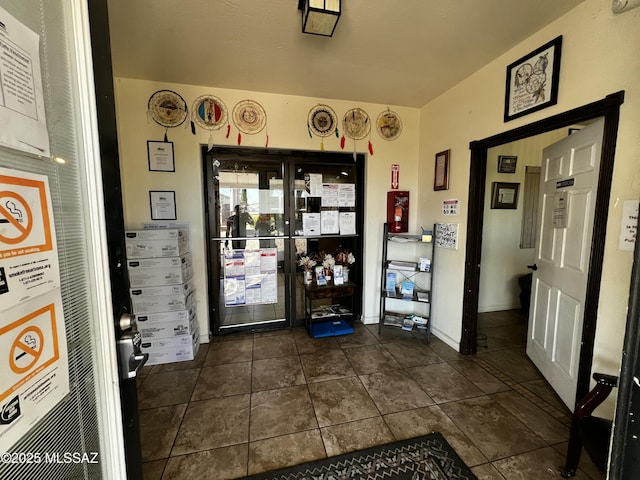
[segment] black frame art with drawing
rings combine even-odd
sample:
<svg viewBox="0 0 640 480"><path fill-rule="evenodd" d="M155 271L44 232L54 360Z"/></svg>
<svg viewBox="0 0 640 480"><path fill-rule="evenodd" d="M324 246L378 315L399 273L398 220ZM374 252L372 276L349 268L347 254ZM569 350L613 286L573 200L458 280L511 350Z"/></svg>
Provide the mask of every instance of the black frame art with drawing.
<svg viewBox="0 0 640 480"><path fill-rule="evenodd" d="M515 174L517 165L517 156L503 155L498 155L498 173L506 173Z"/></svg>
<svg viewBox="0 0 640 480"><path fill-rule="evenodd" d="M504 117L505 122L551 106L557 104L562 41L562 35L558 37L512 63L506 68L506 83Z"/></svg>
<svg viewBox="0 0 640 480"><path fill-rule="evenodd" d="M492 182L491 209L517 209L519 188L520 183L500 182Z"/></svg>

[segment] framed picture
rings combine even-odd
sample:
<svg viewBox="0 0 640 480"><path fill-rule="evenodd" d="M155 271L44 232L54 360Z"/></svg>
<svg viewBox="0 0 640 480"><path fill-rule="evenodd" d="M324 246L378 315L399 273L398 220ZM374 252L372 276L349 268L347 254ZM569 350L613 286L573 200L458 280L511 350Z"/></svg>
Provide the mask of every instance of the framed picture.
<svg viewBox="0 0 640 480"><path fill-rule="evenodd" d="M498 158L498 173L516 173L517 156L499 155Z"/></svg>
<svg viewBox="0 0 640 480"><path fill-rule="evenodd" d="M558 37L509 65L506 71L506 87L504 117L505 122L548 107L557 103L562 40L562 35Z"/></svg>
<svg viewBox="0 0 640 480"><path fill-rule="evenodd" d="M173 142L150 141L147 141L148 159L149 171L175 172L174 153Z"/></svg>
<svg viewBox="0 0 640 480"><path fill-rule="evenodd" d="M496 182L492 182L492 192L491 209L517 209L519 183Z"/></svg>
<svg viewBox="0 0 640 480"><path fill-rule="evenodd" d="M153 220L177 220L176 210L175 191L149 191L150 200L151 218Z"/></svg>
<svg viewBox="0 0 640 480"><path fill-rule="evenodd" d="M434 191L445 190L449 190L449 164L450 150L446 150L435 155L435 166L434 187Z"/></svg>

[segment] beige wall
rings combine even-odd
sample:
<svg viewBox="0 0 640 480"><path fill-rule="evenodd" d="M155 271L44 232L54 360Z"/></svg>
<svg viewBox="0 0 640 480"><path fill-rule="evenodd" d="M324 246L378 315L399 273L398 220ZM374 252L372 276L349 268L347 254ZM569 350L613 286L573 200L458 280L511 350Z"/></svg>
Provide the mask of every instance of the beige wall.
<svg viewBox="0 0 640 480"><path fill-rule="evenodd" d="M520 249L521 232L524 201L525 174L526 166L540 166L543 148L568 135L568 129L564 128L554 132L550 132L489 149L487 153L487 171L486 175L483 226L482 258L480 280L478 312L487 312L520 308L518 276L530 273L526 266L534 263L534 248ZM492 182L503 182L520 183L517 209L491 209ZM512 155L517 157L517 167L515 174L497 173L498 155Z"/></svg>
<svg viewBox="0 0 640 480"><path fill-rule="evenodd" d="M627 91L621 112L606 240L593 369L616 374L620 365L633 252L617 250L623 199L638 199L640 192L640 66L637 47L640 42L640 8L617 16L612 13L610 0L587 0L573 10L509 51L421 109L420 158L419 176L429 185L433 183L433 159L436 152L451 148L452 172L449 191L437 192L430 190L420 197L421 218L431 221L452 221L450 217L441 217L440 204L444 198L460 198L462 209L456 220L460 223L459 251L443 250L439 257L439 265L446 264L445 274L435 275L437 294L434 304L434 331L455 341L460 340L463 291L469 171L469 141L482 139L603 98L607 95L622 90ZM563 35L562 60L560 76L558 104L507 123L503 122L505 72L507 65L559 35Z"/></svg>
<svg viewBox="0 0 640 480"><path fill-rule="evenodd" d="M640 8L618 16L612 14L610 0L587 0L581 5L506 53L420 110L391 106L402 118L405 128L398 140L388 143L373 133L375 156L367 158L363 319L367 322L377 322L382 225L384 221L385 193L389 189L391 164L399 162L401 187L412 193L411 230L439 221L460 223L458 251L440 249L438 253L438 269L434 286L436 293L433 304L433 332L453 347L458 348L461 332L469 170L469 143L600 99L613 92L626 90L626 98L621 114L605 251L594 364L594 370L616 372L619 368L633 253L618 251L617 244L623 199L638 199L640 188L640 88L640 64L637 53L640 36ZM204 86L176 85L119 78L116 82L118 124L127 228L134 228L149 220L148 189L176 189L179 220L191 222L198 294L198 314L201 327L206 331L207 315L206 276L201 164L199 145L207 142L207 133L200 131L193 137L187 128L169 129L169 139L175 143L176 173L147 172L146 139L161 140L165 130L147 120L146 107L150 95L158 89L173 89L182 95L190 106L197 96L208 93L220 96L230 111L238 101L249 98L260 102L268 112L269 147L308 150L319 150L319 138L310 139L306 127L308 110L319 102L331 105L340 117L351 107L363 107L373 119L388 106L220 89ZM503 122L505 66L559 35L564 35L558 104L507 123ZM434 153L451 149L450 190L432 192ZM442 217L441 201L450 198L460 199L459 217ZM265 136L261 133L255 136L244 135L243 146L264 147ZM219 131L215 136L215 144L234 145L237 132L234 128L228 141ZM325 142L327 150L339 150L337 138L331 137ZM366 142L358 142L358 151L366 152Z"/></svg>
<svg viewBox="0 0 640 480"><path fill-rule="evenodd" d="M190 106L199 95L210 94L218 96L226 105L230 113L237 102L246 99L256 100L266 109L270 148L281 148L320 151L319 137L310 138L307 128L307 117L310 109L318 103L326 103L334 109L340 120L346 111L355 107L363 108L374 121L387 105L354 103L342 101L251 92L190 85L182 85L118 78L115 82L120 156L126 227L132 229L150 221L148 190L176 190L178 221L191 222L193 259L196 268L195 279L197 290L197 312L203 343L209 340L204 336L208 329L207 271L206 265L203 184L200 145L207 144L208 133L199 128L195 137L186 125L168 130L168 139L174 143L176 173L148 172L146 140L163 140L164 128L147 119L148 98L159 89L171 89L180 94ZM364 259L364 286L363 313L365 322L377 322L382 229L386 210L386 191L390 190L391 164L400 164L400 188L411 192L412 198L418 199L418 161L419 109L389 106L402 118L403 130L397 140L385 141L374 131L371 137L375 154L366 158L365 228L364 237L365 252ZM225 138L226 128L213 133L215 145L237 145L237 130L233 125L229 139ZM242 146L264 148L266 137L264 131L256 135L243 135ZM338 138L332 136L325 139L325 150L340 151ZM357 152L367 152L367 141L357 141ZM416 228L418 216L414 212L410 219L412 231ZM344 151L353 151L353 140L348 140Z"/></svg>

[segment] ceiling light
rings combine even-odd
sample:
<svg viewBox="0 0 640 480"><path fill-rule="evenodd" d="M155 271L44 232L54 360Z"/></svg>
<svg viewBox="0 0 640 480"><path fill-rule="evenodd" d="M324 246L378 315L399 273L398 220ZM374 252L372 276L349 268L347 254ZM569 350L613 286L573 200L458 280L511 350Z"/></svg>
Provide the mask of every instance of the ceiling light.
<svg viewBox="0 0 640 480"><path fill-rule="evenodd" d="M55 162L59 164L66 164L66 160L61 157L53 156L55 157L52 157Z"/></svg>
<svg viewBox="0 0 640 480"><path fill-rule="evenodd" d="M302 11L302 32L305 33L324 36L332 36L341 14L341 0L299 0L298 8Z"/></svg>

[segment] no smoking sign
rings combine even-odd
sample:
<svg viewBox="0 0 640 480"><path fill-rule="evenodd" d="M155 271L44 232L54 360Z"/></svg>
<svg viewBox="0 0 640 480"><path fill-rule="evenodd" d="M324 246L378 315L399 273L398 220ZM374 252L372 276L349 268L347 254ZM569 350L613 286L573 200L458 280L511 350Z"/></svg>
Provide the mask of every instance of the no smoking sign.
<svg viewBox="0 0 640 480"><path fill-rule="evenodd" d="M0 352L6 352L0 355L0 369L4 372L0 379L0 402L42 370L60 359L59 334L57 322L55 304L49 304L5 326L0 329Z"/></svg>
<svg viewBox="0 0 640 480"><path fill-rule="evenodd" d="M0 172L0 258L4 258L51 250L53 246L51 230L52 216L49 206L49 192L47 183L43 180L5 175Z"/></svg>

